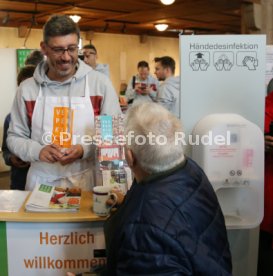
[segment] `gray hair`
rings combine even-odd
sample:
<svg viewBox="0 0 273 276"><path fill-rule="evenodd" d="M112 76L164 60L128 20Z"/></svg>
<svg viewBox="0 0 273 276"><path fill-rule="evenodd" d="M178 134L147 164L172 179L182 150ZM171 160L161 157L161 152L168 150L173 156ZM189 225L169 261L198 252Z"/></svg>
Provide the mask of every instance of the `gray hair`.
<svg viewBox="0 0 273 276"><path fill-rule="evenodd" d="M46 23L43 28L43 39L45 43L48 43L49 39L52 37L69 35L70 34L76 34L78 38L78 42L80 38L80 30L78 26L69 16L63 15L53 15Z"/></svg>
<svg viewBox="0 0 273 276"><path fill-rule="evenodd" d="M125 132L127 139L127 147L132 150L133 153L142 168L149 173L156 173L171 169L178 165L184 160L183 145L182 141L176 139L176 133L182 132L182 128L180 120L163 107L155 103L142 103L131 107L126 114L125 123ZM139 140L135 137L145 137L147 138L145 143L138 143ZM166 143L157 143L159 137L166 137ZM155 137L153 143L148 143L150 142L148 138L151 134ZM128 138L133 135L132 139Z"/></svg>

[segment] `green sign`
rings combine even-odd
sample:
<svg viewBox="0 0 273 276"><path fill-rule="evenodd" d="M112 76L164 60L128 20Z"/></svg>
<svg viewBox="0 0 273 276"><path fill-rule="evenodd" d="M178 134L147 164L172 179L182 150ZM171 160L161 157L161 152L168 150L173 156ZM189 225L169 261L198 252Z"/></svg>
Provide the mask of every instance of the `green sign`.
<svg viewBox="0 0 273 276"><path fill-rule="evenodd" d="M32 49L17 49L17 68L18 72L20 69L21 68L25 66L25 61L27 57L32 51Z"/></svg>
<svg viewBox="0 0 273 276"><path fill-rule="evenodd" d="M0 259L1 275L6 276L8 276L8 265L7 248L7 240L6 227L6 223L4 222L0 222Z"/></svg>

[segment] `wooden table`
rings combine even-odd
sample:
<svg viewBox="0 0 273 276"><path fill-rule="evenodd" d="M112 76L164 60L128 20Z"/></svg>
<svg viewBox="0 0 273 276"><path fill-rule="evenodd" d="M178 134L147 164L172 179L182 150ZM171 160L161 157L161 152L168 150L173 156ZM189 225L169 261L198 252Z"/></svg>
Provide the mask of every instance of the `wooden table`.
<svg viewBox="0 0 273 276"><path fill-rule="evenodd" d="M37 276L53 276L66 275L67 270L76 273L84 271L89 271L90 267L106 263L106 258L101 256L101 252L105 249L105 244L103 230L103 223L106 217L100 217L94 214L92 210L92 192L82 192L80 210L75 213L34 213L26 212L24 208L25 202L18 212L0 212L0 258L1 276L16 276L20 275Z"/></svg>
<svg viewBox="0 0 273 276"><path fill-rule="evenodd" d="M25 203L20 209L19 212L0 212L0 221L13 222L60 222L81 222L100 221L104 221L106 217L100 217L93 213L92 207L93 205L93 199L92 192L82 192L82 196L81 200L80 209L79 211L74 213L70 212L66 213L40 213L26 212L24 208Z"/></svg>

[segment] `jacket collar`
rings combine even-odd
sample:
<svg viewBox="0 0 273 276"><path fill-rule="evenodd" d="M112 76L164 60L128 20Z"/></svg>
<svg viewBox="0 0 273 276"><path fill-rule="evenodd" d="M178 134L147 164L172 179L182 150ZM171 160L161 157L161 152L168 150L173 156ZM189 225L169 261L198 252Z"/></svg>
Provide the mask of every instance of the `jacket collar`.
<svg viewBox="0 0 273 276"><path fill-rule="evenodd" d="M158 179L161 179L173 174L176 171L181 169L185 167L188 161L186 155L185 158L181 163L174 167L168 170L157 173L152 174L145 178L137 184L139 184L144 185L150 182L152 182Z"/></svg>

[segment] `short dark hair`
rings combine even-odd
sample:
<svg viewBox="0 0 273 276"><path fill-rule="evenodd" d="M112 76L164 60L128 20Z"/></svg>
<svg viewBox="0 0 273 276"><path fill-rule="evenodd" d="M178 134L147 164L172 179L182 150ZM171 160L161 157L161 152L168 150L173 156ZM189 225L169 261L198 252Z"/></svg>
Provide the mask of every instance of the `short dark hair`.
<svg viewBox="0 0 273 276"><path fill-rule="evenodd" d="M36 66L34 65L27 65L23 67L22 67L19 72L17 76L17 85L19 86L21 82L33 76Z"/></svg>
<svg viewBox="0 0 273 276"><path fill-rule="evenodd" d="M44 60L44 56L41 51L37 50L35 50L31 52L27 57L25 61L25 65L35 65L35 66L39 64L40 62Z"/></svg>
<svg viewBox="0 0 273 276"><path fill-rule="evenodd" d="M162 57L155 57L154 60L156 62L160 62L164 69L165 68L170 68L173 74L175 73L175 62L173 58L169 56L164 56Z"/></svg>
<svg viewBox="0 0 273 276"><path fill-rule="evenodd" d="M148 68L149 70L149 66L148 62L147 62L143 60L141 61L139 61L137 65L137 68L144 67L144 68Z"/></svg>
<svg viewBox="0 0 273 276"><path fill-rule="evenodd" d="M53 15L45 24L43 28L43 39L45 43L49 43L48 42L51 37L62 36L70 34L76 34L78 38L78 42L80 38L80 30L78 26L69 16L63 15Z"/></svg>
<svg viewBox="0 0 273 276"><path fill-rule="evenodd" d="M97 55L97 52L96 47L92 44L88 44L86 45L85 45L81 48L84 49L90 49L94 50Z"/></svg>

